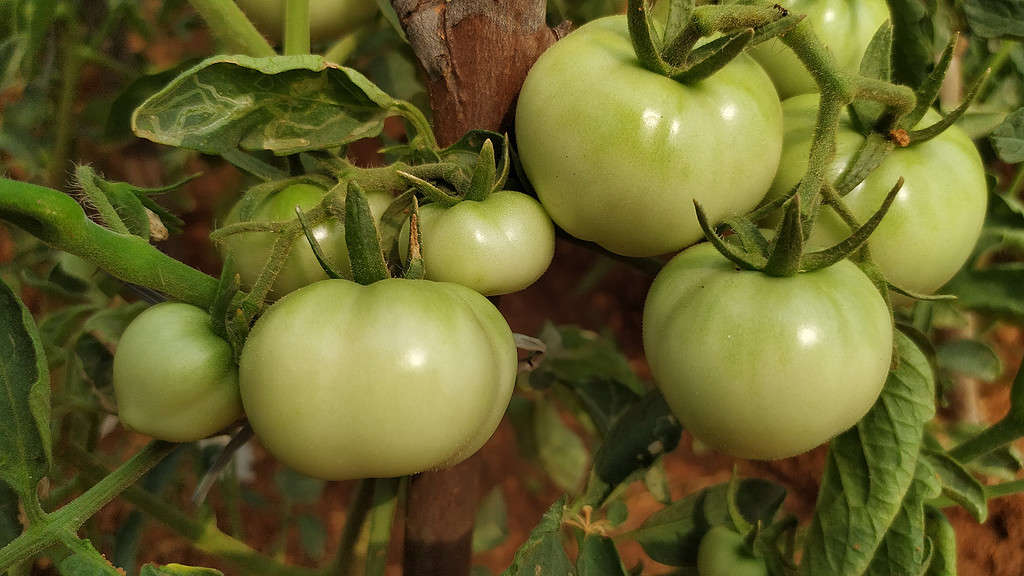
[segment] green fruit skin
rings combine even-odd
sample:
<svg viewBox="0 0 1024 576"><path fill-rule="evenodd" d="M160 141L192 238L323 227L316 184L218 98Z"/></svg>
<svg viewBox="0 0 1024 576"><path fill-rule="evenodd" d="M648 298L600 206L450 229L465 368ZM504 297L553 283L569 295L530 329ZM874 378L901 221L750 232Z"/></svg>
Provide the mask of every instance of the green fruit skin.
<svg viewBox="0 0 1024 576"><path fill-rule="evenodd" d="M832 54L839 69L848 72L858 72L865 51L877 31L890 17L886 0L783 0L778 3L795 14L803 14L819 39L826 44ZM809 73L793 52L778 39L773 39L750 48L749 52L761 65L772 79L781 99L785 99L798 94L818 92L818 87Z"/></svg>
<svg viewBox="0 0 1024 576"><path fill-rule="evenodd" d="M692 200L700 201L712 224L731 215L746 213L764 197L778 164L782 132L780 104L770 79L750 57L740 56L711 77L690 87L644 69L637 61L623 15L592 21L565 37L542 54L527 76L517 105L516 134L521 162L541 201L555 223L577 238L594 242L617 254L640 257L669 253L702 239Z"/></svg>
<svg viewBox="0 0 1024 576"><path fill-rule="evenodd" d="M893 327L888 307L871 282L854 264L846 260L825 269L786 278L771 277L759 272L740 271L707 243L688 248L670 261L656 277L645 303L643 315L643 343L652 374L675 415L695 438L723 453L748 459L777 459L800 454L824 442L856 423L873 406L887 377L891 356Z"/></svg>
<svg viewBox="0 0 1024 576"><path fill-rule="evenodd" d="M507 322L485 297L461 285L420 280L386 279L365 287L346 280L326 280L300 289L277 301L254 325L243 350L240 365L240 389L250 424L266 448L285 464L307 475L330 480L400 476L452 466L476 452L494 433L510 400L517 369L516 347Z"/></svg>
<svg viewBox="0 0 1024 576"><path fill-rule="evenodd" d="M764 560L751 556L745 547L743 536L725 526L714 526L703 537L698 549L697 567L699 576L770 576Z"/></svg>
<svg viewBox="0 0 1024 576"><path fill-rule="evenodd" d="M315 43L329 42L340 39L343 35L372 19L378 12L377 4L372 0L309 0L309 18L311 41ZM285 0L236 0L239 6L253 22L261 32L274 42L281 41L285 11Z"/></svg>
<svg viewBox="0 0 1024 576"><path fill-rule="evenodd" d="M426 279L461 284L488 296L517 292L534 283L548 268L554 255L555 243L554 226L541 205L531 197L515 191L501 191L492 194L482 201L463 201L448 209L436 204L429 204L419 208L419 225ZM403 261L407 261L409 226L407 221L401 232L399 248Z"/></svg>
<svg viewBox="0 0 1024 576"><path fill-rule="evenodd" d="M933 293L951 279L967 260L980 235L987 209L988 193L983 162L973 143L959 127L953 126L929 141L892 151L875 171L845 198L845 202L861 223L865 222L880 206L885 197L902 175L904 183L893 204L869 240L871 255L889 282L901 288L919 293ZM768 198L779 197L798 183L806 169L818 103L818 95L804 95L787 100L783 105L786 129L783 156ZM822 211L808 242L810 250L832 246L849 235L850 230L830 207ZM852 160L863 139L844 112L837 141L837 152L827 176L833 181ZM931 110L922 121L921 126L931 125L940 117Z"/></svg>
<svg viewBox="0 0 1024 576"><path fill-rule="evenodd" d="M145 310L125 330L116 349L113 368L113 383L120 419L129 428L157 439L174 442L188 442L198 440L219 432L243 416L238 384L238 374L230 344L213 332L208 313L198 308L184 303L161 303Z"/></svg>
<svg viewBox="0 0 1024 576"><path fill-rule="evenodd" d="M271 255L277 235L270 232L246 232L228 236L221 245L222 254L233 256L235 269L239 274L243 288L251 288ZM300 183L288 186L266 198L252 214L251 221L260 222L288 222L296 219L295 206L299 206L305 212L317 206L327 192L314 185ZM329 278L315 256L305 236L299 236L271 289L271 297L278 298L300 287ZM351 272L343 222L332 219L313 228L313 235L318 241L327 257L341 276L350 277ZM378 218L382 215L391 199L384 194L371 194L367 196L372 213ZM238 202L228 215L225 224L239 223L242 203Z"/></svg>

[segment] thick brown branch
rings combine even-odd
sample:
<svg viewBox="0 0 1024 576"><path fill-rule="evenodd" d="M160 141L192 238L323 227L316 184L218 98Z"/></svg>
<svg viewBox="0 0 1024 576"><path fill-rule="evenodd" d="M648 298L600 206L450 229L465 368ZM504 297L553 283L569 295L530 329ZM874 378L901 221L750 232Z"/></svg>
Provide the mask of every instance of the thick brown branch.
<svg viewBox="0 0 1024 576"><path fill-rule="evenodd" d="M516 99L527 72L537 58L556 38L556 32L545 24L545 0L393 0L393 4L420 63L426 73L437 138L442 145L454 142L469 129L478 128L506 131L510 129Z"/></svg>

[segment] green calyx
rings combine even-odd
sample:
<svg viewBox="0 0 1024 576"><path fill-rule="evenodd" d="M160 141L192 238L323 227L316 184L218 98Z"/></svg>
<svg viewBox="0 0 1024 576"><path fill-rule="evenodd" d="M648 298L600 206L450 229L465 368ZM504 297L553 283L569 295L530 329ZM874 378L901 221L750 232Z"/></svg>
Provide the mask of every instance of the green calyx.
<svg viewBox="0 0 1024 576"><path fill-rule="evenodd" d="M662 35L655 29L645 0L629 0L627 16L630 34L638 60L645 68L684 83L695 83L712 75L730 62L747 47L788 31L798 24L801 17L789 15L787 11L779 6L721 5L695 6L694 0L662 0L669 2L667 21ZM701 38L719 33L724 36L699 47L695 47Z"/></svg>
<svg viewBox="0 0 1024 576"><path fill-rule="evenodd" d="M711 226L704 211L698 202L694 202L699 223L707 238L721 254L742 269L759 271L768 275L779 277L793 276L802 272L810 272L828 267L852 255L862 248L890 208L903 183L902 177L890 191L877 211L862 225L856 222L841 205L842 200L827 186L824 200L836 207L837 211L849 217L846 222L851 226L852 233L842 241L826 249L805 253L804 248L807 224L801 216L801 197L795 193L774 204L773 208L780 205L784 207L783 218L775 230L770 241L754 222L756 217L764 212L763 208L745 216L728 219L722 224L732 229L739 240L739 245L727 242Z"/></svg>
<svg viewBox="0 0 1024 576"><path fill-rule="evenodd" d="M496 155L493 142L490 138L484 140L478 152L473 156L472 165L468 165L469 156L460 153L457 163L451 165L461 167L450 173L424 174L418 175L404 169L397 172L411 187L433 203L449 208L462 201L484 201L493 193L504 189L510 170L509 144L507 134L502 140L502 158L500 163L496 164Z"/></svg>

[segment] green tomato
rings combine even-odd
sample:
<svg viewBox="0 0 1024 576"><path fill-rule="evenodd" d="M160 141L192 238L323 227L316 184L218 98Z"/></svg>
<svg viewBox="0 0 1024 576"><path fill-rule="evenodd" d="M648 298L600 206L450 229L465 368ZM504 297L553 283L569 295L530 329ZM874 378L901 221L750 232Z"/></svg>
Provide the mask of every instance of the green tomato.
<svg viewBox="0 0 1024 576"><path fill-rule="evenodd" d="M243 415L238 386L238 370L234 363L231 345L214 333L208 312L187 304L167 302L150 307L133 320L121 337L114 356L113 383L120 419L129 428L161 440L176 442L195 441L219 432Z"/></svg>
<svg viewBox="0 0 1024 576"><path fill-rule="evenodd" d="M795 14L802 14L820 39L825 42L835 59L836 64L841 70L852 72L859 70L863 55L876 32L890 17L886 0L781 0L780 4ZM778 39L773 39L750 48L750 54L761 64L773 81L780 97L784 99L794 95L819 91L816 83L793 52Z"/></svg>
<svg viewBox="0 0 1024 576"><path fill-rule="evenodd" d="M624 16L614 16L587 23L552 46L536 62L526 78L517 106L516 135L521 162L541 201L553 220L570 234L625 256L650 256L675 251L703 238L692 202L698 199L712 222L751 210L763 197L777 168L782 138L781 108L769 78L751 58L741 55L709 79L687 86L643 68L635 56Z"/></svg>
<svg viewBox="0 0 1024 576"><path fill-rule="evenodd" d="M255 323L243 350L240 365L240 389L249 422L267 449L281 461L304 474L325 479L345 479L400 476L451 466L476 452L495 431L509 403L517 371L517 353L512 334L502 315L485 297L461 285L423 280L386 279L365 287L346 280L327 280L300 289L279 300Z"/></svg>
<svg viewBox="0 0 1024 576"><path fill-rule="evenodd" d="M232 256L243 287L249 288L254 284L272 253L274 243L279 236L270 232L248 232L228 236L221 244L222 255ZM299 183L288 186L268 196L256 207L249 220L256 222L288 222L296 219L295 205L307 211L317 206L327 192L321 188L310 184ZM279 297L305 285L328 278L315 256L305 236L300 236L295 243L271 290L272 297ZM313 228L312 232L328 258L340 273L348 277L351 273L343 222L331 220ZM379 218L391 200L385 194L369 194L368 199L372 213ZM239 201L228 215L225 224L234 224L241 220L240 210L245 202Z"/></svg>
<svg viewBox="0 0 1024 576"><path fill-rule="evenodd" d="M711 528L703 537L698 548L697 566L699 576L768 576L769 573L765 561L750 554L746 547L743 536L728 527L719 525Z"/></svg>
<svg viewBox="0 0 1024 576"><path fill-rule="evenodd" d="M309 19L311 40L315 42L329 42L339 39L345 34L372 19L378 10L376 2L372 0L309 0ZM236 0L239 6L253 22L262 33L275 42L281 41L285 11L285 0Z"/></svg>
<svg viewBox="0 0 1024 576"><path fill-rule="evenodd" d="M866 221L879 207L885 197L902 175L904 183L893 204L869 240L872 257L892 285L919 293L932 293L951 279L967 260L981 232L987 208L987 186L983 162L975 146L960 128L954 126L929 141L892 151L877 169L845 197L845 202L860 222ZM797 184L806 170L818 103L818 95L801 95L783 103L786 130L782 160L768 197L779 197ZM864 138L852 126L848 116L844 113L837 142L837 152L827 177L834 180L852 160ZM830 207L822 211L809 241L810 249L832 246L851 232ZM940 117L931 110L921 122L928 126Z"/></svg>
<svg viewBox="0 0 1024 576"><path fill-rule="evenodd" d="M431 203L419 208L419 223L422 253L427 279L461 284L489 296L519 291L534 283L547 269L554 255L555 241L553 224L541 205L531 197L516 191L502 191L492 194L482 201L463 201L450 208ZM399 248L403 262L408 258L409 225L407 221L401 232Z"/></svg>
<svg viewBox="0 0 1024 576"><path fill-rule="evenodd" d="M653 377L675 415L695 438L721 452L746 459L778 459L802 453L826 441L856 423L877 400L890 366L893 327L889 310L870 280L852 262L845 260L825 269L784 278L772 277L759 272L740 270L708 244L699 244L680 253L661 270L651 287L643 312L643 344Z"/></svg>

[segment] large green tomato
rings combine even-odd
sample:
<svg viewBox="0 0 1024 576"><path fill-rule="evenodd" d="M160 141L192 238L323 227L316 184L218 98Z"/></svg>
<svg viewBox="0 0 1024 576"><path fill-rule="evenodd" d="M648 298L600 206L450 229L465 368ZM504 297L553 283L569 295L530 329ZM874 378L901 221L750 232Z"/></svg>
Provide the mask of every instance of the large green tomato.
<svg viewBox="0 0 1024 576"><path fill-rule="evenodd" d="M742 55L711 77L693 85L682 84L641 67L634 53L624 15L591 21L555 44L538 59L526 78L517 106L516 136L521 162L541 201L554 221L570 234L626 256L650 256L674 251L702 239L692 201L698 200L713 222L750 210L763 198L777 167L782 135L780 105L769 78L751 58Z"/></svg>
<svg viewBox="0 0 1024 576"><path fill-rule="evenodd" d="M274 456L300 472L326 480L398 476L451 466L476 452L496 430L510 399L517 370L516 347L510 329L501 314L485 297L461 285L423 280L387 279L365 287L346 280L327 280L300 289L279 300L255 323L243 350L240 365L240 386L244 406L255 433Z"/></svg>
<svg viewBox="0 0 1024 576"><path fill-rule="evenodd" d="M310 33L312 42L331 42L373 18L378 9L374 0L309 0L309 13ZM280 41L283 28L285 9L285 0L236 0L239 6L260 30L264 34L273 41Z"/></svg>
<svg viewBox="0 0 1024 576"><path fill-rule="evenodd" d="M779 4L796 14L803 14L820 39L829 47L840 69L852 72L859 70L862 57L875 33L890 18L886 0L781 0ZM795 54L778 39L773 39L753 47L750 51L771 77L781 98L818 91L817 85Z"/></svg>
<svg viewBox="0 0 1024 576"><path fill-rule="evenodd" d="M125 330L116 349L113 367L113 383L120 419L129 428L161 440L176 442L194 441L217 433L243 415L238 386L238 370L234 363L231 345L213 331L208 313L191 305L180 303L161 303L145 310Z"/></svg>
<svg viewBox="0 0 1024 576"><path fill-rule="evenodd" d="M703 537L698 548L697 566L699 576L769 576L765 560L753 556L747 551L743 536L728 527L719 525L711 528Z"/></svg>
<svg viewBox="0 0 1024 576"><path fill-rule="evenodd" d="M784 278L739 269L707 243L689 248L672 259L657 276L647 298L643 314L643 344L653 377L676 416L692 435L721 452L742 458L773 459L796 455L817 446L856 423L868 411L881 391L890 365L893 327L888 307L868 278L851 262L846 260L825 269Z"/></svg>
<svg viewBox="0 0 1024 576"><path fill-rule="evenodd" d="M866 221L878 208L889 191L902 175L904 184L889 211L869 240L872 256L888 280L898 287L921 293L934 292L952 278L967 260L980 234L987 208L987 187L983 162L971 140L959 127L953 126L935 138L912 147L895 149L866 180L844 198L848 206L861 222ZM780 167L768 197L776 197L796 186L806 169L818 103L818 95L803 95L787 100L783 105L785 117L785 143ZM831 208L823 210L809 241L811 249L827 247L840 241L851 232ZM843 115L837 145L837 152L828 176L834 180L852 160L863 138L851 125L848 116ZM927 126L940 118L932 110L921 123Z"/></svg>
<svg viewBox="0 0 1024 576"><path fill-rule="evenodd" d="M221 245L222 254L233 256L235 266L244 287L251 287L258 277L271 254L277 235L269 232L247 232L228 236ZM288 186L270 195L259 204L249 219L256 222L288 222L296 219L295 205L307 211L317 206L327 192L321 188L310 184L299 183ZM271 292L272 297L279 297L300 287L328 278L315 256L305 236L299 235L283 268L276 279ZM313 227L313 234L339 273L347 276L351 273L343 223L335 220ZM382 215L391 199L384 194L370 194L368 199L372 213L378 217ZM239 202L228 215L226 225L240 222L240 212L243 202Z"/></svg>
<svg viewBox="0 0 1024 576"><path fill-rule="evenodd" d="M542 206L533 198L516 191L502 191L492 194L482 201L463 201L448 209L434 203L422 206L419 211L419 225L422 243L422 253L427 279L461 284L489 296L519 291L534 283L547 269L553 259L555 244L554 227ZM407 259L409 231L407 222L402 230L399 247L403 260Z"/></svg>

